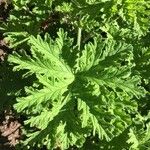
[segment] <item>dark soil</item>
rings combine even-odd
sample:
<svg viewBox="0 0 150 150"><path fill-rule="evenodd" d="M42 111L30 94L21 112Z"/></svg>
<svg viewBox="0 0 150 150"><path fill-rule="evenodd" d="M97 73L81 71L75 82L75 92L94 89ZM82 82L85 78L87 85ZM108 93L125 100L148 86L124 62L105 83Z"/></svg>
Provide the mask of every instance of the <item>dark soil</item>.
<svg viewBox="0 0 150 150"><path fill-rule="evenodd" d="M21 135L20 131L21 125L17 119L17 118L14 117L14 115L11 110L6 110L5 110L2 115L1 113L0 124L0 150L2 149L3 150L7 149L8 150L12 150L16 149L14 147L17 143L18 145L19 140L21 136L19 135Z"/></svg>
<svg viewBox="0 0 150 150"><path fill-rule="evenodd" d="M4 61L4 59L8 52L8 48L3 38L1 38L0 41L0 62L3 61Z"/></svg>
<svg viewBox="0 0 150 150"><path fill-rule="evenodd" d="M7 109L0 114L0 150L14 150L15 145L17 144L21 136L19 135L21 135L20 131L21 125L18 120L18 119L13 116L15 116L11 110L7 108ZM4 0L0 0L0 23L1 23L6 20L9 14L11 7L8 2L9 1ZM9 49L4 39L3 38L3 33L0 32L0 63L4 61L5 58L9 52Z"/></svg>
<svg viewBox="0 0 150 150"><path fill-rule="evenodd" d="M9 15L9 12L12 6L11 7L10 0L0 0L0 21L5 21Z"/></svg>
<svg viewBox="0 0 150 150"><path fill-rule="evenodd" d="M11 10L11 5L8 5L10 4L6 1L8 0L0 0L0 23L4 22L4 20L5 22L9 14L10 8ZM0 30L0 61L4 61L4 58L7 52L8 52L8 48L6 43L3 38L3 34Z"/></svg>

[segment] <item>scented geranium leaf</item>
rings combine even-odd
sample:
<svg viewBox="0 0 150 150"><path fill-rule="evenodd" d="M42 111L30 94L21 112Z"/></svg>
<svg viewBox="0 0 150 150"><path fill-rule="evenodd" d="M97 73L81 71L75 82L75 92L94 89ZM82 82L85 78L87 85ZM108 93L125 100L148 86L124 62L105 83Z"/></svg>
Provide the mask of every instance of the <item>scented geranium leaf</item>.
<svg viewBox="0 0 150 150"><path fill-rule="evenodd" d="M128 64L129 65L133 59L132 46L127 44L119 43L115 43L115 41L111 39L104 42L100 41L102 40L96 40L95 38L94 43L90 43L86 44L83 51L78 54L79 57L77 58L75 68L80 71L77 72L87 71L91 68L94 68L93 66L95 66L95 70L105 67L108 67L112 65L121 65L121 63L127 62ZM80 56L81 54L81 58Z"/></svg>
<svg viewBox="0 0 150 150"><path fill-rule="evenodd" d="M132 47L129 45L121 43L119 44L112 40L108 40L102 48L97 42L91 44L91 43L87 44L79 55L76 61L75 69L79 68L76 75L77 79L74 87L82 89L82 94L77 89L77 92L80 98L80 103L78 103L78 108L81 113L80 118L82 121L82 127L94 124L93 129L95 134L95 131L100 137L102 140L104 136L108 141L114 137L114 132L116 136L123 132L131 123L131 116L126 112L132 113L137 111L137 104L132 98L138 98L145 95L145 90L139 86L141 82L139 76L132 76L132 69L134 65L132 64L133 58L133 54ZM100 54L98 58L97 56L98 52ZM106 119L105 116L109 116L110 117Z"/></svg>
<svg viewBox="0 0 150 150"><path fill-rule="evenodd" d="M63 43L66 38L66 34L63 30L59 30L58 35L58 39L57 37L55 42L50 38L48 34L45 35L45 40L42 40L40 36L37 37L37 39L33 37L30 38L32 39L28 42L32 43L31 46L32 44L31 52L36 55L37 51L39 53L49 60L50 60L50 64L54 66L51 67L56 68L53 70L57 70L57 68L63 72L70 72L70 68L66 65L65 64L63 60L60 56L62 54L62 50L64 43Z"/></svg>
<svg viewBox="0 0 150 150"><path fill-rule="evenodd" d="M140 87L141 82L139 76L132 73L134 65L133 60L133 53L132 46L121 42L119 43L112 39L106 40L102 40L96 37L93 41L83 45L81 51L74 52L76 49L72 45L72 41L63 30L59 30L57 38L52 39L47 33L43 39L40 35L36 37L31 36L29 40L29 45L31 48L31 53L29 57L27 54L14 54L9 57L9 61L17 65L13 68L19 70L25 69L27 73L36 75L36 86L30 87L26 87L26 95L23 97L18 97L17 102L14 106L18 112L27 114L26 124L32 128L35 127L35 131L29 129L30 133L24 143L27 147L27 145L33 146L37 144L41 147L44 145L49 149L59 148L66 149L70 146L76 145L77 147L81 147L85 141L86 137L91 135L94 136L98 135L99 140L104 140L108 142L125 131L132 123L132 115L138 111L137 99L145 95L144 89ZM67 54L71 56L70 58L75 58L70 60Z"/></svg>
<svg viewBox="0 0 150 150"><path fill-rule="evenodd" d="M142 116L139 114L134 118L133 125L132 125L128 134L129 138L127 141L127 142L130 146L130 149L137 150L149 150L150 144L150 127L149 116L149 112L148 115L144 116Z"/></svg>
<svg viewBox="0 0 150 150"><path fill-rule="evenodd" d="M131 75L131 69L132 67L131 62L133 59L132 48L130 45L124 44L115 45L114 41L108 41L108 42L105 46L105 48L102 53L102 50L96 42L94 44L90 44L86 45L81 55L77 60L76 68L80 68L79 74L78 74L80 78L85 79L90 82L92 82L101 86L105 86L111 88L116 92L117 88L122 90L127 93L136 96L143 94L142 95L145 93L139 88L137 88L137 85L140 84L140 79L138 76L130 77ZM96 51L100 51L100 57L96 58L97 54ZM120 65L121 61L126 61L126 65ZM96 66L93 61L97 61L98 59L98 63ZM109 61L114 63L109 64Z"/></svg>
<svg viewBox="0 0 150 150"><path fill-rule="evenodd" d="M99 73L98 75L88 74L87 73L87 77L85 73L84 75L84 78L90 82L94 82L94 83L99 85L101 86L105 86L112 89L113 90L115 91L113 92L118 92L115 90L119 89L123 90L125 93L139 97L137 96L141 95L144 95L144 90L141 89L136 86L137 83L140 83L140 79L138 77L128 78L128 80L127 81L122 79L121 80L122 76L119 77L119 76L117 78L117 71L120 71L119 70L115 71L117 70L115 68L109 68L109 69L104 71L104 72ZM124 75L122 74L121 74L120 75Z"/></svg>
<svg viewBox="0 0 150 150"><path fill-rule="evenodd" d="M135 56L134 54L135 59L136 67L135 65L135 70L140 74L143 79L144 81L145 79L145 83L148 84L150 80L149 70L150 66L150 47L145 47L143 48L142 46L138 45L135 47Z"/></svg>
<svg viewBox="0 0 150 150"><path fill-rule="evenodd" d="M82 50L82 55L77 61L77 65L74 67L78 67L75 69L79 70L80 68L80 71L85 71L90 69L94 64L96 56L96 51L97 45L96 40L94 44L89 42L89 43L85 45L83 52ZM100 52L101 54L101 50L100 48Z"/></svg>
<svg viewBox="0 0 150 150"><path fill-rule="evenodd" d="M22 68L27 69L32 73L43 74L47 74L48 76L52 76L56 77L60 76L61 78L65 77L64 78L71 75L72 77L72 73L71 70L68 65L64 63L64 62L61 57L60 59L61 52L60 52L62 41L57 39L55 44L53 44L54 42L46 34L45 39L46 40L42 40L38 35L37 39L33 37L30 38L29 43L33 43L31 45L31 53L32 51L33 58L30 58L25 55L23 56L16 54L9 57L9 61L16 63L18 65L13 69L20 69ZM18 59L18 57L20 58L22 59ZM48 41L49 43L46 42Z"/></svg>
<svg viewBox="0 0 150 150"><path fill-rule="evenodd" d="M53 105L53 101L56 100L60 100L64 92L67 91L67 86L73 81L72 78L69 82L65 80L63 82L62 80L56 81L54 78L53 80L45 79L45 77L41 76L39 76L39 82L44 85L45 85L44 89L32 91L26 90L30 95L26 97L18 98L18 103L13 106L20 112L29 107L32 107L36 105L45 104Z"/></svg>
<svg viewBox="0 0 150 150"><path fill-rule="evenodd" d="M52 95L51 91L47 88L40 90L36 90L33 92L32 90L32 94L26 97L22 97L17 100L18 102L18 103L14 105L15 109L17 109L18 112L20 112L24 110L26 108L31 107L35 105L39 105L40 103L49 101ZM30 92L31 94L31 91Z"/></svg>
<svg viewBox="0 0 150 150"><path fill-rule="evenodd" d="M54 117L58 115L58 114L66 103L70 100L70 96L69 95L65 97L61 97L57 103L56 102L54 103L52 108L51 111L43 110L39 116L33 117L25 122L27 123L25 124L30 124L32 127L37 126L37 128L44 129L48 126L49 122L51 122L54 118Z"/></svg>
<svg viewBox="0 0 150 150"><path fill-rule="evenodd" d="M60 32L59 38L56 39L56 41L55 46L53 41L46 34L45 39L46 41L42 40L38 35L37 39L33 37L32 36L30 42L31 44L32 58L31 58L26 55L22 56L18 54L12 55L9 57L9 61L13 62L18 65L13 69L24 69L30 70L27 72L36 73L37 77L39 80L39 82L45 86L45 88L40 90L36 90L32 92L32 94L24 98L20 98L19 103L14 106L19 110L17 111L21 111L27 107L44 102L45 102L56 99L62 95L67 89L67 86L74 80L74 76L72 73L70 67L61 60L60 55L61 45L63 38L63 37ZM54 52L54 47L55 47L56 52ZM49 43L45 42L49 40Z"/></svg>
<svg viewBox="0 0 150 150"><path fill-rule="evenodd" d="M90 119L93 127L93 135L97 135L95 134L98 133L100 139L106 138L108 142L110 140L107 134L101 125L100 125L98 120L95 115L94 115L90 112L90 108L89 107L85 102L80 99L78 99L78 108L79 112L81 110L83 110L81 117L82 121L82 126L83 128L87 126L88 126L89 121Z"/></svg>
<svg viewBox="0 0 150 150"><path fill-rule="evenodd" d="M121 66L126 66L126 62L127 64L127 66L132 67L129 65L135 65L131 62L133 59L133 49L132 45L124 43L119 42L115 43L117 42L111 39L107 39L109 40L106 40L106 46L105 50L104 50L100 60L102 61L100 62L102 66L106 67L106 68L112 65L114 66L118 65L117 66L123 65Z"/></svg>
<svg viewBox="0 0 150 150"><path fill-rule="evenodd" d="M70 145L76 145L77 147L81 147L85 140L84 135L86 134L87 130L81 128L80 123L78 119L75 115L74 111L72 109L75 104L71 99L70 94L68 95L61 100L64 101L60 104L62 105L57 105L58 103L53 107L52 111L44 111L37 116L33 117L26 121L26 124L30 123L31 125L36 126L38 125L39 130L40 129L42 128L42 130L36 132L30 133L27 134L28 138L23 142L25 147L27 145L32 145L33 147L37 143L41 145L46 145L48 149L53 149L59 147L64 150L68 148L69 148ZM53 115L53 119L51 118ZM52 112L52 116L51 114ZM41 118L40 116L41 114Z"/></svg>
<svg viewBox="0 0 150 150"><path fill-rule="evenodd" d="M138 149L139 143L139 142L135 134L134 133L134 132L131 128L130 130L129 137L130 137L128 141L126 142L131 143L132 143L132 144L131 148L134 149Z"/></svg>
<svg viewBox="0 0 150 150"><path fill-rule="evenodd" d="M34 36L31 36L30 41L29 39L29 44L30 42L33 50L34 53L36 51L40 53L46 57L51 58L51 56L57 58L55 59L59 59L60 58L60 54L62 54L62 49L64 44L64 40L66 40L67 33L65 33L61 28L57 34L58 36L55 41L51 39L50 35L47 33L45 34L44 39L44 40L38 35L36 39Z"/></svg>

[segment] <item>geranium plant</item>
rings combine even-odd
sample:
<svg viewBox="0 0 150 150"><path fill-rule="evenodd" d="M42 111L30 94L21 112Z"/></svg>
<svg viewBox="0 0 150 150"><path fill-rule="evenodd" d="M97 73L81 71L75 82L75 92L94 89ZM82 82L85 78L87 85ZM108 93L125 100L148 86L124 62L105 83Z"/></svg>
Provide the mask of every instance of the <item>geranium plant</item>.
<svg viewBox="0 0 150 150"><path fill-rule="evenodd" d="M13 0L12 3L14 7L7 22L0 27L5 33L6 39L10 43L10 47L16 50L8 58L9 63L14 65L14 71L24 70L23 78L27 78L34 75L33 84L28 86L24 87L24 94L21 93L16 95L16 102L13 107L18 113L25 116L23 134L25 135L20 145L21 147L29 149L36 147L42 148L44 145L49 150L57 148L64 150L73 146L79 149L86 149L87 138L94 137L99 141L94 140L94 149L112 149L116 147L116 149L144 149L150 145L149 126L149 107L147 109L149 93L149 77L148 70L150 66L150 55L149 44L146 39L149 37L149 21L150 23L149 13L150 3L145 0L136 1L132 0L116 0L112 1L108 0L72 0L68 1L50 0L43 1L21 0ZM116 145L116 141L120 141L119 148ZM127 138L120 139L125 133Z"/></svg>

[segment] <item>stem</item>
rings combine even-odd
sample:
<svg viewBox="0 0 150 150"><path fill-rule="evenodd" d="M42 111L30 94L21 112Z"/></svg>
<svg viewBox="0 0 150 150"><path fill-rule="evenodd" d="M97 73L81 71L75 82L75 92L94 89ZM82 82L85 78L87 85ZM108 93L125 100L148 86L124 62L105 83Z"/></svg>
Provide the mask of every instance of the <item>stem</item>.
<svg viewBox="0 0 150 150"><path fill-rule="evenodd" d="M79 26L78 31L78 35L77 42L78 50L80 50L81 44L81 34L82 30Z"/></svg>

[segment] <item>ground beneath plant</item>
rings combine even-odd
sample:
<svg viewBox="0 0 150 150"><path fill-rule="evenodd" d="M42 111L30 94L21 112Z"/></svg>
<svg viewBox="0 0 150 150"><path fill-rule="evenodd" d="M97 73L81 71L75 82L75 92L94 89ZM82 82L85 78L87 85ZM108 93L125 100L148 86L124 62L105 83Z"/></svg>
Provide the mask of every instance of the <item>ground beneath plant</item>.
<svg viewBox="0 0 150 150"><path fill-rule="evenodd" d="M0 122L0 150L13 150L15 145L18 144L19 141L21 137L21 135L20 131L21 125L17 119L18 118L15 118L13 113L12 111L8 109L9 110L5 110L1 115Z"/></svg>
<svg viewBox="0 0 150 150"><path fill-rule="evenodd" d="M7 18L9 14L9 12L11 8L12 7L8 4L10 3L7 3L7 0L0 0L0 23L5 21ZM0 61L4 61L4 58L6 54L8 51L7 45L5 40L4 42L3 36L3 33L0 32Z"/></svg>
<svg viewBox="0 0 150 150"><path fill-rule="evenodd" d="M12 150L16 149L13 147L18 143L20 138L21 138L21 134L20 131L21 125L18 120L10 109L6 108L6 110L0 114L0 150ZM1 22L5 21L9 13L10 8L8 3L7 2L9 1L4 0L0 0L0 22ZM2 63L6 57L9 51L8 47L5 40L3 38L3 33L0 33L0 63Z"/></svg>

